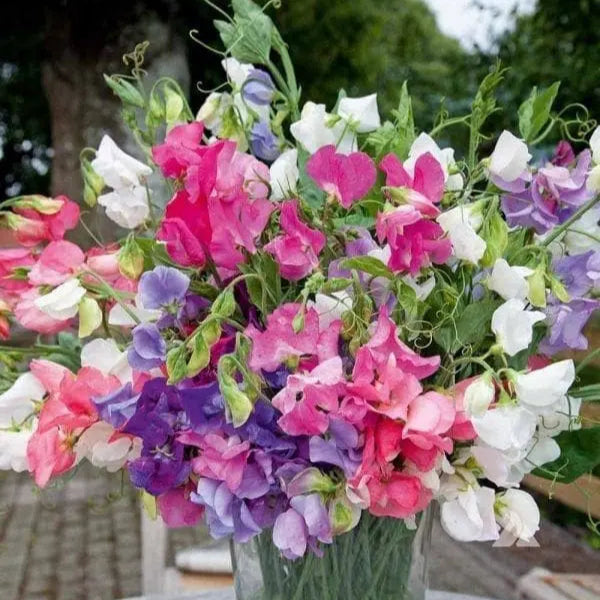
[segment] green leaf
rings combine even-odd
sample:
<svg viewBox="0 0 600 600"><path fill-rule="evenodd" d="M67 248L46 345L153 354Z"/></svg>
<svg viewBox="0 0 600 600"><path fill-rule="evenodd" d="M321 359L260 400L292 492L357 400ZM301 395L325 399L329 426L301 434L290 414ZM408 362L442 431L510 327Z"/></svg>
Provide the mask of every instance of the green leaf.
<svg viewBox="0 0 600 600"><path fill-rule="evenodd" d="M283 295L282 290L282 284L278 265L270 254L259 252L252 257L250 263L238 266L244 274L253 274L259 276L248 277L245 282L251 301L264 315L268 314L274 310L279 304Z"/></svg>
<svg viewBox="0 0 600 600"><path fill-rule="evenodd" d="M558 92L561 83L558 81L539 93L537 87L533 88L529 98L522 103L518 111L519 117L519 129L522 137L527 141L531 141L539 134L550 118L551 109Z"/></svg>
<svg viewBox="0 0 600 600"><path fill-rule="evenodd" d="M139 90L135 86L125 79L121 77L104 75L104 80L114 93L121 99L123 103L141 108L144 108L145 102Z"/></svg>
<svg viewBox="0 0 600 600"><path fill-rule="evenodd" d="M171 384L176 383L186 377L188 369L187 364L187 349L184 345L173 348L168 352L166 361L167 371L169 376L168 380Z"/></svg>
<svg viewBox="0 0 600 600"><path fill-rule="evenodd" d="M352 280L347 278L331 278L326 281L321 288L322 293L333 293L341 291L346 289L352 285Z"/></svg>
<svg viewBox="0 0 600 600"><path fill-rule="evenodd" d="M219 294L219 290L215 287L208 283L203 281L192 281L190 285L190 290L199 295L212 301L213 301L217 298Z"/></svg>
<svg viewBox="0 0 600 600"><path fill-rule="evenodd" d="M434 333L434 339L448 354L453 354L459 351L461 347L477 343L483 339L490 331L490 326L493 313L502 302L493 298L488 298L467 305L456 320L441 328L437 329Z"/></svg>
<svg viewBox="0 0 600 600"><path fill-rule="evenodd" d="M556 480L562 483L571 483L582 475L591 471L600 464L600 426L563 432L554 438L561 448L561 456L553 462L543 465L543 469L535 469L534 474L547 478Z"/></svg>
<svg viewBox="0 0 600 600"><path fill-rule="evenodd" d="M232 4L234 12L233 22L217 20L214 23L227 50L235 58L242 62L259 63L264 64L268 62L275 28L271 19L264 13L260 7L250 0L233 0Z"/></svg>
<svg viewBox="0 0 600 600"><path fill-rule="evenodd" d="M394 274L390 270L381 260L374 257L366 256L359 257L349 258L342 261L341 267L345 269L361 271L369 274L375 277L383 277L389 279L394 279Z"/></svg>
<svg viewBox="0 0 600 600"><path fill-rule="evenodd" d="M233 291L231 287L226 287L214 301L211 307L211 314L226 318L230 317L235 312L236 304Z"/></svg>
<svg viewBox="0 0 600 600"><path fill-rule="evenodd" d="M486 241L486 250L480 262L483 267L492 267L498 258L502 257L507 247L508 241L508 227L499 210L493 210L491 217L484 222L480 235Z"/></svg>

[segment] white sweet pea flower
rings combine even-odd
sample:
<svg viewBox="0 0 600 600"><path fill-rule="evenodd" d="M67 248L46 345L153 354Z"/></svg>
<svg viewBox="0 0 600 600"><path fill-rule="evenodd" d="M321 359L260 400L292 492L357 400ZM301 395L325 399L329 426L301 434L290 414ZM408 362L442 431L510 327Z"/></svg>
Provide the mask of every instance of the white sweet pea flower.
<svg viewBox="0 0 600 600"><path fill-rule="evenodd" d="M487 247L486 243L475 231L468 223L461 223L449 229L447 233L453 248L453 255L456 259L465 261L477 265L485 253Z"/></svg>
<svg viewBox="0 0 600 600"><path fill-rule="evenodd" d="M109 193L103 194L98 197L98 204L105 207L107 217L120 226L127 229L132 229L144 223L149 215L148 197L146 188L139 186L116 189Z"/></svg>
<svg viewBox="0 0 600 600"><path fill-rule="evenodd" d="M298 156L298 152L295 148L284 151L272 164L270 169L271 200L280 200L296 191L297 182L299 177L299 170L297 162Z"/></svg>
<svg viewBox="0 0 600 600"><path fill-rule="evenodd" d="M117 439L113 441L109 441L115 432L114 428L110 424L100 421L84 431L74 447L78 462L86 457L95 467L105 468L110 472L117 472L129 460L136 458L140 455L141 444L139 439L132 439L126 436Z"/></svg>
<svg viewBox="0 0 600 600"><path fill-rule="evenodd" d="M78 312L79 307L79 303L86 293L86 291L81 285L77 278L71 278L64 282L49 293L39 297L34 300L34 304L38 309L52 318L60 321L69 319L75 317Z"/></svg>
<svg viewBox="0 0 600 600"><path fill-rule="evenodd" d="M377 103L377 93L366 96L353 98L345 97L341 99L338 106L337 113L343 119L354 126L355 131L359 133L367 133L375 130L380 127L381 123Z"/></svg>
<svg viewBox="0 0 600 600"><path fill-rule="evenodd" d="M310 154L314 154L319 148L328 145L335 145L339 153L348 154L357 150L356 137L346 121L338 116L327 114L325 104L316 104L310 101L305 103L301 113L301 118L290 126L290 130L294 138L301 143Z"/></svg>
<svg viewBox="0 0 600 600"><path fill-rule="evenodd" d="M489 375L484 374L471 383L466 389L464 395L464 408L466 413L470 416L482 416L488 409L490 405L494 400L495 396L495 388Z"/></svg>
<svg viewBox="0 0 600 600"><path fill-rule="evenodd" d="M326 126L328 115L324 104L316 104L309 101L304 104L301 114L301 119L290 125L290 130L294 138L302 144L307 151L311 154L315 153L318 149L324 146L337 143L332 129Z"/></svg>
<svg viewBox="0 0 600 600"><path fill-rule="evenodd" d="M497 292L505 301L514 298L524 300L527 298L529 291L529 285L526 278L533 274L533 270L527 267L519 266L510 266L504 258L498 258L495 263L490 276L487 281L487 287L491 290Z"/></svg>
<svg viewBox="0 0 600 600"><path fill-rule="evenodd" d="M568 359L551 364L543 368L531 371L525 374L518 374L515 379L515 389L517 398L521 404L532 407L535 409L550 406L560 401L567 393L575 378L575 368L572 360Z"/></svg>
<svg viewBox="0 0 600 600"><path fill-rule="evenodd" d="M196 116L196 120L201 122L210 130L218 134L221 128L223 115L225 111L233 105L233 99L231 95L227 93L216 92L212 92L206 99L200 108Z"/></svg>
<svg viewBox="0 0 600 600"><path fill-rule="evenodd" d="M600 242L597 240L600 239L600 205L596 205L585 213L581 218L574 222L572 226L563 238L567 250L570 255L574 255L584 253L590 250L600 250Z"/></svg>
<svg viewBox="0 0 600 600"><path fill-rule="evenodd" d="M141 178L152 174L152 169L120 149L110 136L104 135L97 150L95 158L91 161L91 165L95 172L103 178L106 185L116 189L139 185Z"/></svg>
<svg viewBox="0 0 600 600"><path fill-rule="evenodd" d="M436 220L439 224L446 232L460 224L468 224L474 231L478 231L481 227L483 223L482 205L479 201L474 203L460 204L444 212L437 216Z"/></svg>
<svg viewBox="0 0 600 600"><path fill-rule="evenodd" d="M12 470L16 472L22 472L27 471L29 467L27 459L27 446L34 430L24 430L19 431L0 431L0 470Z"/></svg>
<svg viewBox="0 0 600 600"><path fill-rule="evenodd" d="M490 173L507 182L515 181L526 170L529 161L532 157L525 142L518 138L508 131L504 130L498 139L493 152L490 158L489 167Z"/></svg>
<svg viewBox="0 0 600 600"><path fill-rule="evenodd" d="M535 469L553 461L559 458L561 454L561 449L557 442L552 437L540 437L533 441L531 448L522 462L522 468L525 473L529 473Z"/></svg>
<svg viewBox="0 0 600 600"><path fill-rule="evenodd" d="M117 303L109 310L108 321L109 325L127 327L134 327L138 324L124 308L122 305ZM127 307L131 313L135 315L140 322L144 322L155 321L159 319L162 313L160 310L144 308L138 293L135 299L135 304L128 304Z"/></svg>
<svg viewBox="0 0 600 600"><path fill-rule="evenodd" d="M445 184L446 189L450 191L458 191L463 188L464 182L461 173L457 172L452 172L457 169L454 157L454 149L450 148L441 149L431 136L423 132L415 140L411 146L408 157L403 166L411 176L414 172L414 166L418 158L425 153L430 153L440 164L444 172Z"/></svg>
<svg viewBox="0 0 600 600"><path fill-rule="evenodd" d="M405 283L415 291L417 300L421 301L425 301L435 287L435 276L432 275L423 281L421 282L415 277L408 275L406 275L401 278ZM385 261L385 264L389 259L389 252ZM389 251L389 246L387 246L387 247Z"/></svg>
<svg viewBox="0 0 600 600"><path fill-rule="evenodd" d="M228 57L221 61L221 64L226 73L228 78L236 89L241 89L251 71L254 69L254 65L247 63L241 63L236 58Z"/></svg>
<svg viewBox="0 0 600 600"><path fill-rule="evenodd" d="M465 542L472 541L485 541L498 539L499 535L494 513L495 494L493 489L484 487L475 490L471 486L465 491L459 492L456 498L442 503L441 508L441 524L446 533L456 540Z"/></svg>
<svg viewBox="0 0 600 600"><path fill-rule="evenodd" d="M530 541L538 530L540 521L540 512L533 498L527 493L521 490L514 489L510 489L498 495L496 501L496 508L497 520L501 526L515 537L521 540Z"/></svg>
<svg viewBox="0 0 600 600"><path fill-rule="evenodd" d="M582 402L580 398L570 397L565 395L555 404L540 412L538 419L538 433L543 436L554 437L563 431L567 431L576 430L581 428L581 423L578 418Z"/></svg>
<svg viewBox="0 0 600 600"><path fill-rule="evenodd" d="M523 459L526 455L526 450L522 450L512 449L508 451L502 451L484 444L481 440L477 440L476 444L470 448L470 454L476 461L484 477L500 487L511 487L518 486L524 477L524 472L521 466Z"/></svg>
<svg viewBox="0 0 600 600"><path fill-rule="evenodd" d="M14 424L18 424L30 415L34 408L34 402L42 400L46 392L40 381L31 373L31 372L27 372L20 375L9 389L0 394L0 427L10 427Z"/></svg>
<svg viewBox="0 0 600 600"><path fill-rule="evenodd" d="M352 308L352 298L347 291L343 290L338 292L333 292L331 295L319 293L315 294L315 300L307 303L307 308L313 308L317 311L319 318L319 326L321 330L328 328L334 322L341 319L343 313Z"/></svg>
<svg viewBox="0 0 600 600"><path fill-rule="evenodd" d="M537 423L537 419L535 415L524 407L513 405L501 405L480 415L472 415L471 420L474 428L479 438L487 445L502 451L522 450L527 447L534 435Z"/></svg>
<svg viewBox="0 0 600 600"><path fill-rule="evenodd" d="M115 375L123 384L132 381L132 370L128 363L126 353L120 351L116 343L113 339L105 339L97 338L84 345L81 352L81 363L82 367L88 366L93 367L99 370L105 375Z"/></svg>
<svg viewBox="0 0 600 600"><path fill-rule="evenodd" d="M596 164L600 164L600 125L594 131L591 136L589 142L590 147L592 154L593 162Z"/></svg>
<svg viewBox="0 0 600 600"><path fill-rule="evenodd" d="M542 311L530 311L526 310L524 300L514 298L508 300L495 311L492 318L492 330L496 335L497 341L503 349L506 354L513 356L522 350L526 349L532 341L533 331L533 325L538 322L542 321L547 317Z"/></svg>

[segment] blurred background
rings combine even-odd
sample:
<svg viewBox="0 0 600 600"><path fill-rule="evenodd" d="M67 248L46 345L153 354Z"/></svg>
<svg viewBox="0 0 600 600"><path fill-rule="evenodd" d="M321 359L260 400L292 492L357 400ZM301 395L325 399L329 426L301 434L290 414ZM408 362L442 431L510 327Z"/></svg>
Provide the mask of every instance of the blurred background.
<svg viewBox="0 0 600 600"><path fill-rule="evenodd" d="M352 97L378 91L382 115L395 106L402 83L407 79L418 125L427 131L442 110L456 115L467 111L478 84L498 58L509 68L499 94L504 111L495 115L494 130L516 129L518 107L534 85L545 86L562 79L557 106L581 101L595 118L600 116L600 0L285 0L273 16L290 49L305 98L332 106L341 87ZM152 79L168 73L188 91L193 109L198 109L207 93L225 80L219 57L195 42L187 33L193 28L206 44L221 47L212 23L215 11L200 0L30 0L25 4L3 2L0 22L0 198L29 193L64 194L80 201L79 151L86 147L96 147L105 132L129 149L118 102L103 81L102 73L126 72L121 57L140 41L150 40L146 66ZM41 495L33 492L27 477L0 472L0 597L4 600L109 600L137 595L142 592L142 529L136 495L120 477L80 471L71 479ZM590 518L600 518L598 479L559 493L559 503L542 502L546 518L539 538L540 548L490 548L475 544L454 546L437 530L434 557L434 587L482 593L499 599L512 598L517 578L536 566L571 572L600 572L600 534L589 525ZM177 551L204 541L204 532L182 530L166 537L164 564L173 565ZM591 381L598 381L596 366L583 374ZM164 534L157 530L147 534L158 543ZM448 142L461 146L460 130ZM598 410L587 418L600 421ZM471 574L480 568L481 578Z"/></svg>

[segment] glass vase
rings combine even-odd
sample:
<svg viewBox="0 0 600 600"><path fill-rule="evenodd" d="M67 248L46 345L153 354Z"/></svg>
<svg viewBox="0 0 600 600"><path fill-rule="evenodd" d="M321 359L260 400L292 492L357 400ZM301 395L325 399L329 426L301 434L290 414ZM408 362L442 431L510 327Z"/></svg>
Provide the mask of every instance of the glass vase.
<svg viewBox="0 0 600 600"><path fill-rule="evenodd" d="M273 543L271 530L266 531L245 544L232 543L232 556L236 600L424 600L427 587L427 572L432 522L431 510L427 510L417 517L417 529L408 529L402 520L387 518L376 518L365 512L356 528L350 532L336 537L331 545L322 545L323 556L319 557L309 552L302 558L294 561L283 558Z"/></svg>

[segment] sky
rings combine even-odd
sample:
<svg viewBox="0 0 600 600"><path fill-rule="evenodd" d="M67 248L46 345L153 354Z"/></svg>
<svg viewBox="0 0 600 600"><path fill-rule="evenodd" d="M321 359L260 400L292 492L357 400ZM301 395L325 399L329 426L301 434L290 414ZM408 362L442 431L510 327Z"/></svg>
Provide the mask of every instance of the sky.
<svg viewBox="0 0 600 600"><path fill-rule="evenodd" d="M492 45L493 33L497 34L512 26L511 10L516 6L519 12L524 13L531 12L537 0L425 0L435 14L440 28L445 33L460 40L461 44L469 50L476 44L488 50ZM479 4L483 8L479 9L474 4Z"/></svg>

